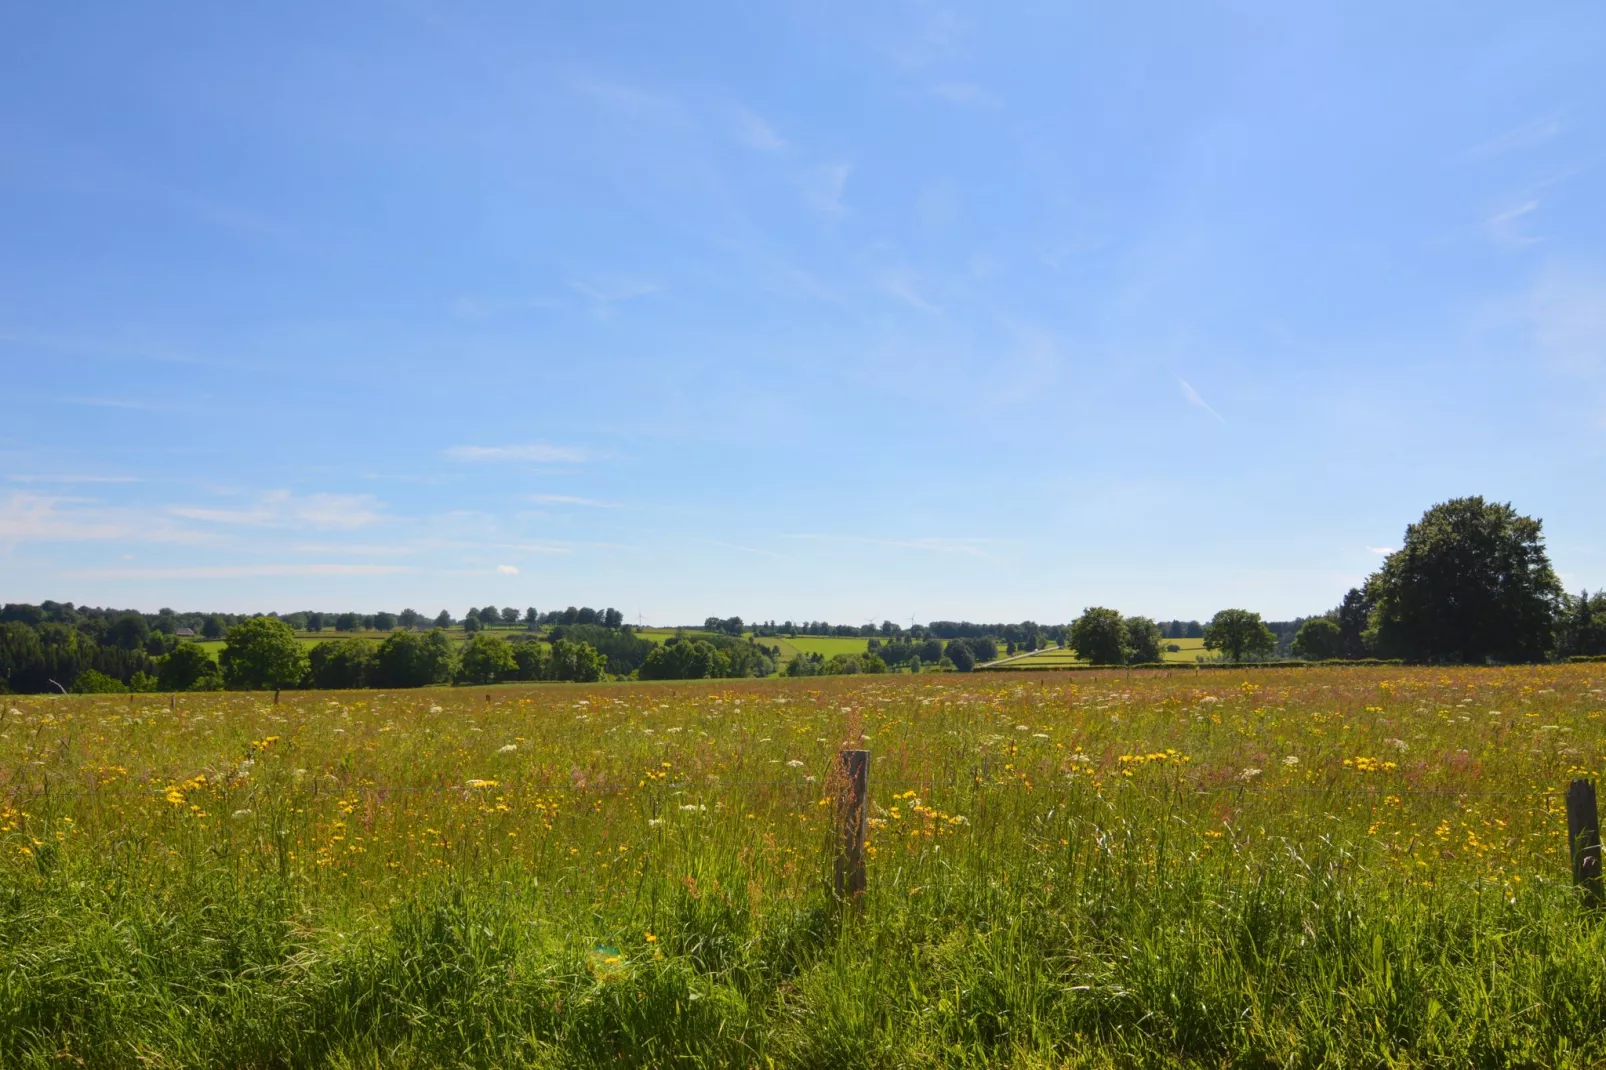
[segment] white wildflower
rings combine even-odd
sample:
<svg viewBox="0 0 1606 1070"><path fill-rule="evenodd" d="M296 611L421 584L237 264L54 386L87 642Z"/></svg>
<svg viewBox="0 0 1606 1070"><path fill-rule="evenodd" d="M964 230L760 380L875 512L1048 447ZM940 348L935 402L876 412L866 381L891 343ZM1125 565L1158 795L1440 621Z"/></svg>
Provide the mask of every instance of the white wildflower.
<svg viewBox="0 0 1606 1070"><path fill-rule="evenodd" d="M517 751L517 745L513 743L504 745L498 749L498 754L505 754L512 753Z"/></svg>
<svg viewBox="0 0 1606 1070"><path fill-rule="evenodd" d="M1289 755L1282 758L1282 763L1285 767L1292 768L1300 765L1300 760L1297 756Z"/></svg>
<svg viewBox="0 0 1606 1070"><path fill-rule="evenodd" d="M800 768L805 764L801 760L792 759L785 762L789 767Z"/></svg>
<svg viewBox="0 0 1606 1070"><path fill-rule="evenodd" d="M1238 779L1245 782L1248 782L1261 775L1263 771L1259 768L1254 768L1246 768L1238 775Z"/></svg>

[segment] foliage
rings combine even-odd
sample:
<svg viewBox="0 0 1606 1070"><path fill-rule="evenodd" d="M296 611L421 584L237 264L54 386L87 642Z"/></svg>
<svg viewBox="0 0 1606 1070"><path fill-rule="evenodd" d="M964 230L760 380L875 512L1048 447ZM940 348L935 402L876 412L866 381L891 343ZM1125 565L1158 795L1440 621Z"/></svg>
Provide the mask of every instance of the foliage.
<svg viewBox="0 0 1606 1070"><path fill-rule="evenodd" d="M255 617L231 627L219 661L225 684L233 690L268 690L296 686L308 671L308 658L305 649L297 640L291 627L285 622L269 617Z"/></svg>
<svg viewBox="0 0 1606 1070"><path fill-rule="evenodd" d="M1103 607L1090 607L1071 626L1069 639L1078 656L1097 665L1113 665L1125 663L1131 653L1131 635L1119 611Z"/></svg>
<svg viewBox="0 0 1606 1070"><path fill-rule="evenodd" d="M75 680L71 690L76 694L118 694L128 692L128 687L118 680L96 670L89 669L80 673Z"/></svg>
<svg viewBox="0 0 1606 1070"><path fill-rule="evenodd" d="M160 690L170 692L219 690L224 686L220 668L204 648L193 643L182 643L163 658L157 664L157 677Z"/></svg>
<svg viewBox="0 0 1606 1070"><path fill-rule="evenodd" d="M1551 652L1562 591L1545 552L1541 521L1519 515L1510 505L1487 502L1479 496L1450 500L1430 508L1418 523L1408 526L1402 548L1390 554L1369 583L1377 603L1372 615L1376 651L1385 656L1428 662L1529 662L1542 660Z"/></svg>
<svg viewBox="0 0 1606 1070"><path fill-rule="evenodd" d="M954 639L949 641L944 649L944 655L958 672L968 672L972 670L976 662L975 656L968 642L964 639Z"/></svg>
<svg viewBox="0 0 1606 1070"><path fill-rule="evenodd" d="M361 688L371 686L375 678L378 661L378 645L369 640L353 638L320 642L309 650L309 686L327 690Z"/></svg>
<svg viewBox="0 0 1606 1070"><path fill-rule="evenodd" d="M456 672L456 657L450 641L443 630L436 628L425 634L395 631L380 644L376 657L375 686L391 688L413 688L449 683Z"/></svg>
<svg viewBox="0 0 1606 1070"><path fill-rule="evenodd" d="M1274 652L1277 646L1276 638L1263 622L1259 614L1243 609L1228 609L1218 612L1204 628L1204 647L1211 650L1220 650L1227 661L1236 662L1268 655Z"/></svg>
<svg viewBox="0 0 1606 1070"><path fill-rule="evenodd" d="M730 672L729 658L707 641L678 638L669 641L652 649L639 669L639 679L646 680L698 679L728 676Z"/></svg>
<svg viewBox="0 0 1606 1070"><path fill-rule="evenodd" d="M1161 631L1154 621L1146 617L1136 616L1126 618L1124 623L1127 631L1128 662L1135 664L1161 661Z"/></svg>
<svg viewBox="0 0 1606 1070"><path fill-rule="evenodd" d="M606 627L601 625L575 625L558 625L549 632L552 639L569 639L587 643L604 655L607 660L607 671L616 675L626 675L640 668L655 645L652 641L628 629Z"/></svg>
<svg viewBox="0 0 1606 1070"><path fill-rule="evenodd" d="M1606 654L1606 592L1598 591L1592 596L1586 589L1576 597L1566 597L1557 628L1558 653L1564 657L1591 657Z"/></svg>
<svg viewBox="0 0 1606 1070"><path fill-rule="evenodd" d="M459 653L459 677L465 682L478 685L490 684L505 678L512 678L517 674L519 666L514 656L512 645L503 638L482 633L472 637Z"/></svg>
<svg viewBox="0 0 1606 1070"><path fill-rule="evenodd" d="M586 643L563 639L552 642L548 668L548 678L553 680L586 683L601 681L606 675L606 659L602 654Z"/></svg>
<svg viewBox="0 0 1606 1070"><path fill-rule="evenodd" d="M1327 617L1317 617L1304 621L1292 642L1292 653L1298 657L1316 661L1342 658L1344 654L1343 634L1338 623Z"/></svg>

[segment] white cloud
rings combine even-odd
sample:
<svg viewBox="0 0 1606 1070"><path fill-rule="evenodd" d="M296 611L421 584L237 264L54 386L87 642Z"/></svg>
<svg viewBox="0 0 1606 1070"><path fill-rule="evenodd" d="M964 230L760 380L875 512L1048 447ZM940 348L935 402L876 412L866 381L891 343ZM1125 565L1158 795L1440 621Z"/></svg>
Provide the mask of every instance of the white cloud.
<svg viewBox="0 0 1606 1070"><path fill-rule="evenodd" d="M534 494L529 496L529 500L538 504L561 505L570 505L597 508L617 508L618 504L583 497L559 494Z"/></svg>
<svg viewBox="0 0 1606 1070"><path fill-rule="evenodd" d="M27 542L95 541L195 542L206 540L204 535L174 525L169 518L136 509L106 507L89 500L16 491L0 507L0 547Z"/></svg>
<svg viewBox="0 0 1606 1070"><path fill-rule="evenodd" d="M778 151L788 147L788 142L763 118L745 107L733 108L733 125L736 138L745 145L763 151Z"/></svg>
<svg viewBox="0 0 1606 1070"><path fill-rule="evenodd" d="M1480 158L1494 156L1521 149L1530 148L1545 143L1557 136L1562 130L1560 123L1552 118L1540 118L1504 132L1468 150L1466 155L1471 158Z"/></svg>
<svg viewBox="0 0 1606 1070"><path fill-rule="evenodd" d="M1531 199L1515 207L1495 214L1484 221L1484 227L1491 239L1501 245L1511 247L1521 247L1538 243L1541 239L1521 232L1520 220L1538 210L1540 203L1537 199Z"/></svg>
<svg viewBox="0 0 1606 1070"><path fill-rule="evenodd" d="M605 284L592 285L581 283L572 283L571 288L590 302L592 314L600 321L612 318L616 306L624 302L662 292L663 287L655 283L642 281L626 280Z"/></svg>
<svg viewBox="0 0 1606 1070"><path fill-rule="evenodd" d="M81 484L124 484L142 482L138 477L110 475L82 474L41 475L37 474L12 474L5 477L12 482L34 484L58 484L62 485Z"/></svg>
<svg viewBox="0 0 1606 1070"><path fill-rule="evenodd" d="M930 95L946 102L962 106L984 108L999 108L1003 103L996 94L973 82L960 81L935 84L927 88Z"/></svg>
<svg viewBox="0 0 1606 1070"><path fill-rule="evenodd" d="M149 579L153 580L218 579L338 575L347 576L383 575L415 572L414 567L336 563L332 564L259 564L173 567L129 568L78 571L65 574L72 579Z"/></svg>
<svg viewBox="0 0 1606 1070"><path fill-rule="evenodd" d="M1226 424L1224 418L1209 405L1187 380L1179 378L1178 382L1188 403L1207 412L1222 424Z"/></svg>
<svg viewBox="0 0 1606 1070"><path fill-rule="evenodd" d="M878 280L881 286L890 294L914 308L927 313L938 314L943 310L927 299L917 288L904 270L890 270L881 273Z"/></svg>
<svg viewBox="0 0 1606 1070"><path fill-rule="evenodd" d="M307 526L323 529L352 530L388 519L379 501L371 495L350 495L319 493L299 498L285 489L265 493L254 503L242 508L223 508L200 506L173 506L168 511L175 516L212 523L245 526Z"/></svg>
<svg viewBox="0 0 1606 1070"><path fill-rule="evenodd" d="M583 447L560 446L542 443L528 443L496 446L460 445L448 448L444 453L448 458L460 461L522 461L542 463L574 463L583 462L591 458L591 452Z"/></svg>
<svg viewBox="0 0 1606 1070"><path fill-rule="evenodd" d="M515 566L505 564L501 564L496 567L497 573L508 575L518 575L519 569Z"/></svg>
<svg viewBox="0 0 1606 1070"><path fill-rule="evenodd" d="M816 212L833 221L840 219L848 212L843 202L846 185L853 169L852 163L840 162L814 168L803 176L801 186L805 203Z"/></svg>

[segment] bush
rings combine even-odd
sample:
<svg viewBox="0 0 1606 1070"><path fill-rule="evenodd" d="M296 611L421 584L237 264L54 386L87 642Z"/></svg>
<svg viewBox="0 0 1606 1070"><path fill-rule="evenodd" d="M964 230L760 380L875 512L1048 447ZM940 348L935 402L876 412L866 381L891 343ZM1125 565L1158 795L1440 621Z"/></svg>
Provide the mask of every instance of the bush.
<svg viewBox="0 0 1606 1070"><path fill-rule="evenodd" d="M123 683L94 669L88 669L79 674L71 687L72 693L83 694L112 694L125 693L129 690Z"/></svg>

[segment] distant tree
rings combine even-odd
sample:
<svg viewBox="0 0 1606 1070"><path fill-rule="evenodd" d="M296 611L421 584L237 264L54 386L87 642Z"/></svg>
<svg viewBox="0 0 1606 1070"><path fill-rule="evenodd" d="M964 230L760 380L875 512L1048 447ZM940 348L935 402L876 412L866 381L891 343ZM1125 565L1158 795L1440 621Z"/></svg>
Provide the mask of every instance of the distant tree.
<svg viewBox="0 0 1606 1070"><path fill-rule="evenodd" d="M422 615L410 608L405 608L397 617L397 623L404 629L411 630L418 626L423 620Z"/></svg>
<svg viewBox="0 0 1606 1070"><path fill-rule="evenodd" d="M1311 660L1326 660L1342 657L1344 648L1343 635L1338 623L1328 617L1316 617L1305 621L1295 635L1291 649L1295 656Z"/></svg>
<svg viewBox="0 0 1606 1070"><path fill-rule="evenodd" d="M215 640L223 638L227 630L221 618L215 614L207 617L202 625L201 632L202 637L209 640Z"/></svg>
<svg viewBox="0 0 1606 1070"><path fill-rule="evenodd" d="M508 626L514 626L519 623L520 613L518 609L514 607L503 607L500 612L500 619L502 624Z"/></svg>
<svg viewBox="0 0 1606 1070"><path fill-rule="evenodd" d="M920 658L923 663L935 665L939 663L944 655L944 649L942 641L936 638L927 638L916 647L916 656Z"/></svg>
<svg viewBox="0 0 1606 1070"><path fill-rule="evenodd" d="M157 680L159 689L166 692L220 690L223 686L222 675L218 665L204 648L193 643L182 643L158 662Z"/></svg>
<svg viewBox="0 0 1606 1070"><path fill-rule="evenodd" d="M472 636L479 632L482 626L480 618L471 610L469 615L466 615L463 621L463 628L466 634Z"/></svg>
<svg viewBox="0 0 1606 1070"><path fill-rule="evenodd" d="M1204 634L1203 626L1197 621L1190 621L1185 624L1183 637L1191 639L1198 638L1203 638Z"/></svg>
<svg viewBox="0 0 1606 1070"><path fill-rule="evenodd" d="M545 647L538 642L522 641L511 644L516 667L516 678L523 681L535 681L547 678L548 658Z"/></svg>
<svg viewBox="0 0 1606 1070"><path fill-rule="evenodd" d="M119 680L94 669L87 669L78 674L72 686L73 694L118 694L127 692L128 688Z"/></svg>
<svg viewBox="0 0 1606 1070"><path fill-rule="evenodd" d="M338 632L355 632L361 629L361 618L356 612L345 612L338 615L335 620L334 629Z"/></svg>
<svg viewBox="0 0 1606 1070"><path fill-rule="evenodd" d="M1401 549L1390 554L1368 585L1376 592L1373 616L1376 649L1384 655L1414 661L1475 663L1540 661L1551 652L1562 590L1547 558L1540 520L1519 515L1510 505L1484 501L1483 497L1466 497L1435 505L1415 524L1408 526Z"/></svg>
<svg viewBox="0 0 1606 1070"><path fill-rule="evenodd" d="M587 643L559 639L551 643L550 679L587 683L600 681L605 676L606 658Z"/></svg>
<svg viewBox="0 0 1606 1070"><path fill-rule="evenodd" d="M538 624L539 616L535 607L530 607L526 609L523 622L528 630L535 630Z"/></svg>
<svg viewBox="0 0 1606 1070"><path fill-rule="evenodd" d="M484 632L472 637L459 654L459 678L465 682L477 685L490 684L502 679L510 678L517 673L518 667L511 644L505 639Z"/></svg>
<svg viewBox="0 0 1606 1070"><path fill-rule="evenodd" d="M573 623L582 624L596 624L600 623L600 614L596 610L589 606L583 607L579 610Z"/></svg>
<svg viewBox="0 0 1606 1070"><path fill-rule="evenodd" d="M1345 595L1336 613L1340 637L1340 657L1353 660L1368 657L1370 637L1369 633L1371 613L1375 607L1371 596L1362 588L1351 588Z"/></svg>
<svg viewBox="0 0 1606 1070"><path fill-rule="evenodd" d="M376 656L375 686L390 687L421 687L450 682L455 672L455 656L451 642L444 630L437 628L425 634L400 631L394 632L380 644Z"/></svg>
<svg viewBox="0 0 1606 1070"><path fill-rule="evenodd" d="M717 648L703 640L679 639L652 648L638 671L639 677L644 680L695 679L725 676L729 674L729 662Z"/></svg>
<svg viewBox="0 0 1606 1070"><path fill-rule="evenodd" d="M493 627L500 623L501 619L501 610L497 607L493 605L489 605L480 610L479 615L480 623L486 627Z"/></svg>
<svg viewBox="0 0 1606 1070"><path fill-rule="evenodd" d="M435 628L440 629L447 629L451 627L453 623L453 619L448 610L443 609L437 616L434 621Z"/></svg>
<svg viewBox="0 0 1606 1070"><path fill-rule="evenodd" d="M386 632L393 630L397 624L397 616L388 612L383 611L373 614L372 626L375 630Z"/></svg>
<svg viewBox="0 0 1606 1070"><path fill-rule="evenodd" d="M237 690L262 690L296 686L309 670L307 653L288 624L276 619L258 616L238 624L231 629L219 659L225 682L229 688Z"/></svg>
<svg viewBox="0 0 1606 1070"><path fill-rule="evenodd" d="M138 613L129 612L118 615L109 625L102 639L102 644L114 646L124 650L133 650L144 649L150 630L144 616Z"/></svg>
<svg viewBox="0 0 1606 1070"><path fill-rule="evenodd" d="M1161 646L1162 636L1159 626L1152 620L1146 617L1134 616L1125 619L1128 641L1128 661L1132 664L1157 662L1161 660Z"/></svg>
<svg viewBox="0 0 1606 1070"><path fill-rule="evenodd" d="M975 664L975 655L965 640L957 638L949 641L944 649L944 654L959 672L970 672Z"/></svg>
<svg viewBox="0 0 1606 1070"><path fill-rule="evenodd" d="M463 617L464 624L471 620L479 624L480 610L475 607L470 607L465 613Z"/></svg>
<svg viewBox="0 0 1606 1070"><path fill-rule="evenodd" d="M1235 662L1268 654L1276 650L1277 643L1275 635L1266 627L1259 614L1244 609L1227 609L1217 613L1203 629L1205 649L1222 651L1227 660Z"/></svg>
<svg viewBox="0 0 1606 1070"><path fill-rule="evenodd" d="M608 628L613 629L620 628L623 624L623 614L615 608L610 607L605 610L603 617L603 625Z"/></svg>
<svg viewBox="0 0 1606 1070"><path fill-rule="evenodd" d="M1078 656L1097 665L1118 665L1126 662L1131 652L1131 640L1129 631L1120 613L1113 609L1102 607L1090 607L1071 626L1070 641Z"/></svg>
<svg viewBox="0 0 1606 1070"><path fill-rule="evenodd" d="M1562 656L1598 656L1606 653L1606 592L1598 591L1592 596L1585 589L1576 598L1566 597L1557 629L1558 653Z"/></svg>
<svg viewBox="0 0 1606 1070"><path fill-rule="evenodd" d="M575 606L569 606L559 616L557 623L568 624L573 624L578 622L580 612Z"/></svg>
<svg viewBox="0 0 1606 1070"><path fill-rule="evenodd" d="M378 659L378 646L370 640L354 638L321 642L313 646L308 653L310 686L323 690L357 689L373 685Z"/></svg>
<svg viewBox="0 0 1606 1070"><path fill-rule="evenodd" d="M974 636L963 640L970 651L976 663L983 663L997 660L999 653L996 640L989 636Z"/></svg>
<svg viewBox="0 0 1606 1070"><path fill-rule="evenodd" d="M305 617L305 627L308 632L317 633L322 631L324 627L324 618L322 612L308 612Z"/></svg>

